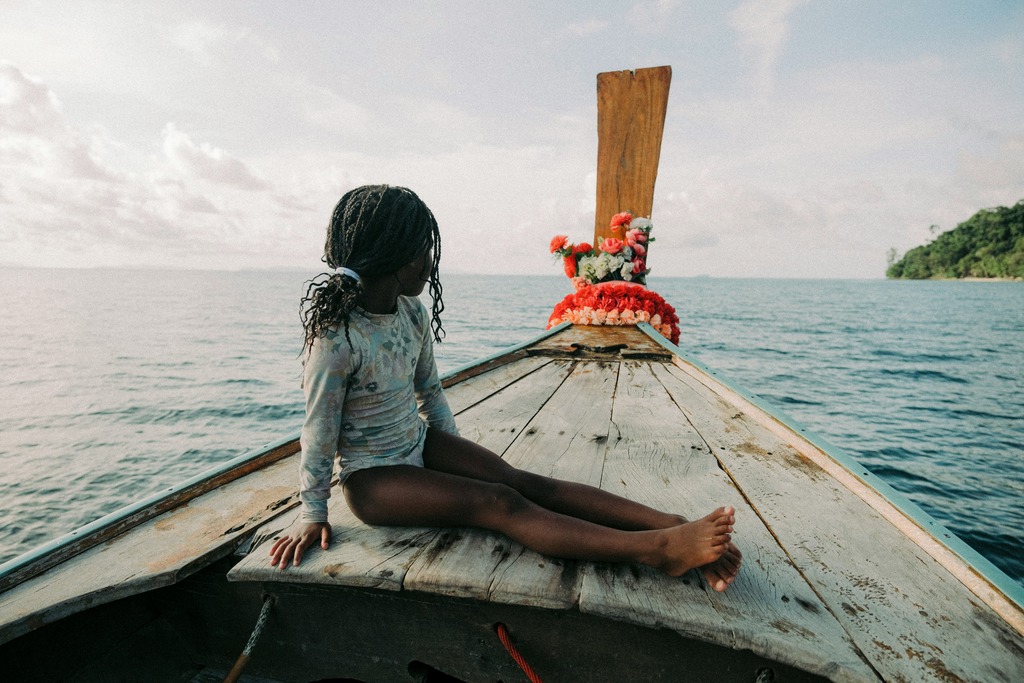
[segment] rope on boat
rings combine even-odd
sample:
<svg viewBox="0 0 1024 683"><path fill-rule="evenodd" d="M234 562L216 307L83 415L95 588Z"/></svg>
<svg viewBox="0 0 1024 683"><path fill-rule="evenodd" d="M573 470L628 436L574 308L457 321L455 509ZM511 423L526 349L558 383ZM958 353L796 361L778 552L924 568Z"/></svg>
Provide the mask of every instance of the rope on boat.
<svg viewBox="0 0 1024 683"><path fill-rule="evenodd" d="M502 644L516 663L517 663L532 683L542 683L542 680L524 658L512 642L510 635L505 624L499 622L496 625L497 634Z"/></svg>
<svg viewBox="0 0 1024 683"><path fill-rule="evenodd" d="M264 629L270 612L270 609L274 602L274 598L269 595L265 597L260 613L253 631L243 651L224 680L224 683L236 683L240 677L243 670L248 663L252 652Z"/></svg>

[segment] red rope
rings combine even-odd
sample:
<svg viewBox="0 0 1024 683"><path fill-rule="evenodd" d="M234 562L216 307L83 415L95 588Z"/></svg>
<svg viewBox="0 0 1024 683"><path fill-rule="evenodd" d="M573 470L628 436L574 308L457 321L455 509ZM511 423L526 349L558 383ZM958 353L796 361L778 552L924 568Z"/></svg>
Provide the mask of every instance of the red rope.
<svg viewBox="0 0 1024 683"><path fill-rule="evenodd" d="M496 626L497 633L501 642L510 655L523 671L532 683L542 683L542 679L540 678L521 654L512 642L506 626L502 623L498 623Z"/></svg>

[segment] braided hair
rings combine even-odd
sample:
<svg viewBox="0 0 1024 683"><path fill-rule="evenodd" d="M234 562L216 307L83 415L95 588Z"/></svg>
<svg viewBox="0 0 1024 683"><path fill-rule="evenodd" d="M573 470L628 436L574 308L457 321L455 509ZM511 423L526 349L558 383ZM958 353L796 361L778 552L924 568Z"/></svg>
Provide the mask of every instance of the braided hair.
<svg viewBox="0 0 1024 683"><path fill-rule="evenodd" d="M431 323L434 340L440 342L445 333L439 319L444 307L438 269L441 253L440 235L436 220L431 211L417 195L407 188L384 185L362 186L347 192L336 205L328 227L323 259L331 268L346 267L365 277L377 277L391 274L433 250L429 287L432 300ZM311 280L300 305L300 315L305 331L304 352L330 328L343 323L349 344L349 317L361 290L361 285L354 277L339 273L325 273Z"/></svg>

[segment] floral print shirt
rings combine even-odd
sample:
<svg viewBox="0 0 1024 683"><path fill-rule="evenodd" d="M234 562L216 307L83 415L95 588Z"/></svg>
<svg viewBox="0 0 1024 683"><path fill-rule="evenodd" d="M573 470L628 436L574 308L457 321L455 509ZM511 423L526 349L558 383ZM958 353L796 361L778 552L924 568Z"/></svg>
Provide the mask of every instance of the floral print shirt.
<svg viewBox="0 0 1024 683"><path fill-rule="evenodd" d="M355 308L349 319L350 347L343 322L315 341L304 364L303 382L306 398L306 418L300 435L301 453L300 496L303 522L325 522L335 455L340 456L342 479L356 470L387 464L422 448L428 425L457 435L453 415L443 394L434 359L428 313L418 298L399 296L395 314L373 314Z"/></svg>

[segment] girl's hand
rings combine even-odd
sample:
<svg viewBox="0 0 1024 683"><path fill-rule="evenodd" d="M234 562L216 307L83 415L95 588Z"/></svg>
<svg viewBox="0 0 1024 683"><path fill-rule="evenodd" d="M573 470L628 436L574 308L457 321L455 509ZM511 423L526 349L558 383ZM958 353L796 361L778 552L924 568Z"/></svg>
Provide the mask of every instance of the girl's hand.
<svg viewBox="0 0 1024 683"><path fill-rule="evenodd" d="M331 526L327 523L308 523L300 525L293 526L287 534L276 540L270 550L271 566L277 565L280 570L286 569L290 562L297 567L300 563L304 551L319 540L321 546L324 550L328 549L331 538Z"/></svg>

